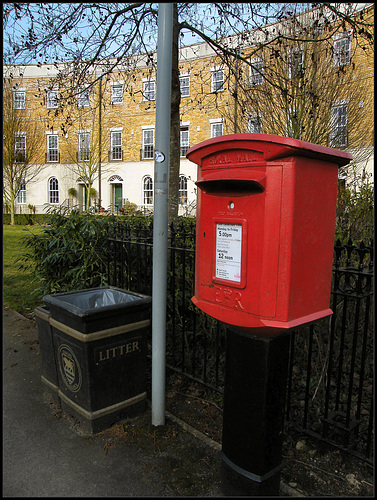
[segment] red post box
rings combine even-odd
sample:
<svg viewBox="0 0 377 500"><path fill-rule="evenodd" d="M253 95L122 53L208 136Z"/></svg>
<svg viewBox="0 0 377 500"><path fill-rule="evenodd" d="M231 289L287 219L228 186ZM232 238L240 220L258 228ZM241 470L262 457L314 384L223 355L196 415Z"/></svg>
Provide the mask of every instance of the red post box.
<svg viewBox="0 0 377 500"><path fill-rule="evenodd" d="M338 167L349 163L352 157L349 153L289 138L263 134L234 134L207 140L189 149L186 157L198 165L198 189L195 286L195 296L191 299L200 309L216 319L241 328L259 328L262 336L264 330L279 332L330 315L330 298L337 190Z"/></svg>

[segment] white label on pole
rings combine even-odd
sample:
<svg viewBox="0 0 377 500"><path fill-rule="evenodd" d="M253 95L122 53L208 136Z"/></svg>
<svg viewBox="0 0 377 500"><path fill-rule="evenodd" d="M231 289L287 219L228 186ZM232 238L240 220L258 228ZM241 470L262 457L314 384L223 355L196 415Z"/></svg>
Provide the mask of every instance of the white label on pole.
<svg viewBox="0 0 377 500"><path fill-rule="evenodd" d="M216 278L226 280L237 282L241 282L241 266L242 232L242 225L222 224L216 224Z"/></svg>
<svg viewBox="0 0 377 500"><path fill-rule="evenodd" d="M155 153L155 161L158 163L162 163L165 159L165 155L161 152L156 150Z"/></svg>

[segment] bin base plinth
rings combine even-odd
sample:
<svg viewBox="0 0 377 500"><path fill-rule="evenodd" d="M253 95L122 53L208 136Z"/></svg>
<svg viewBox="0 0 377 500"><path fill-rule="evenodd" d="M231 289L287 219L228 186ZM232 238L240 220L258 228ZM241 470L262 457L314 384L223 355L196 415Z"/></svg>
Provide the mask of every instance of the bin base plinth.
<svg viewBox="0 0 377 500"><path fill-rule="evenodd" d="M61 407L64 412L78 420L80 426L89 433L93 434L101 432L109 428L119 422L127 418L133 418L142 414L146 409L146 392L138 395L126 401L123 401L112 406L95 411L89 411L84 409L68 398L59 390L59 395L61 399Z"/></svg>
<svg viewBox="0 0 377 500"><path fill-rule="evenodd" d="M35 315L41 358L41 370L42 372L41 379L46 391L50 395L53 402L60 408L60 399L58 395L59 385L57 372L52 330L50 323L50 312L46 306L40 306L34 309L34 315Z"/></svg>
<svg viewBox="0 0 377 500"><path fill-rule="evenodd" d="M221 483L223 492L227 496L279 496L280 474L283 465L277 466L274 470L262 477L242 469L233 463L221 452Z"/></svg>
<svg viewBox="0 0 377 500"><path fill-rule="evenodd" d="M59 394L59 387L42 375L41 380L44 385L45 390L48 392L54 404L56 404L60 409L61 407L61 400Z"/></svg>

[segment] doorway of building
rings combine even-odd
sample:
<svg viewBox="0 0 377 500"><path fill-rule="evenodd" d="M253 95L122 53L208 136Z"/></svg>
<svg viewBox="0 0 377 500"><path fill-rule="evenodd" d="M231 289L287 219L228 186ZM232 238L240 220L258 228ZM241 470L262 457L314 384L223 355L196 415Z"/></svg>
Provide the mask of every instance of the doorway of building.
<svg viewBox="0 0 377 500"><path fill-rule="evenodd" d="M79 209L80 211L84 211L86 210L87 202L87 191L84 183L81 178L77 180L78 194Z"/></svg>
<svg viewBox="0 0 377 500"><path fill-rule="evenodd" d="M122 184L121 184L115 183L117 184L113 184L113 194L114 210L117 211L122 207Z"/></svg>
<svg viewBox="0 0 377 500"><path fill-rule="evenodd" d="M123 204L122 202L123 198L123 179L118 175L112 175L108 181L112 187L111 188L111 209L114 211L119 211Z"/></svg>

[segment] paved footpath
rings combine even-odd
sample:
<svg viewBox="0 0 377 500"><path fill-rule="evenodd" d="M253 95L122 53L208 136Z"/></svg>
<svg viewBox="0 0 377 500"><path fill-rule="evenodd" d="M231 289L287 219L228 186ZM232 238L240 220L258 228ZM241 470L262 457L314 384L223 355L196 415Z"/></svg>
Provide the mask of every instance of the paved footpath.
<svg viewBox="0 0 377 500"><path fill-rule="evenodd" d="M218 452L171 420L167 419L167 425L154 432L150 426L150 410L146 411L143 418L132 419L128 427L118 426L93 436L79 428L72 418L57 410L48 398L41 380L39 348L35 323L8 309L3 309L3 497L46 497L50 496L79 497L134 496L140 497L189 496L223 496L220 478L220 460Z"/></svg>
<svg viewBox="0 0 377 500"><path fill-rule="evenodd" d="M143 415L112 427L94 436L82 429L77 422L53 403L42 382L37 330L34 322L3 306L3 497L106 497L110 496L161 497L169 496L204 497L221 497L226 496L221 485L221 460L219 454L220 446L199 432L167 413L166 425L156 428L151 425L151 417L149 408ZM281 482L281 496L302 496Z"/></svg>

